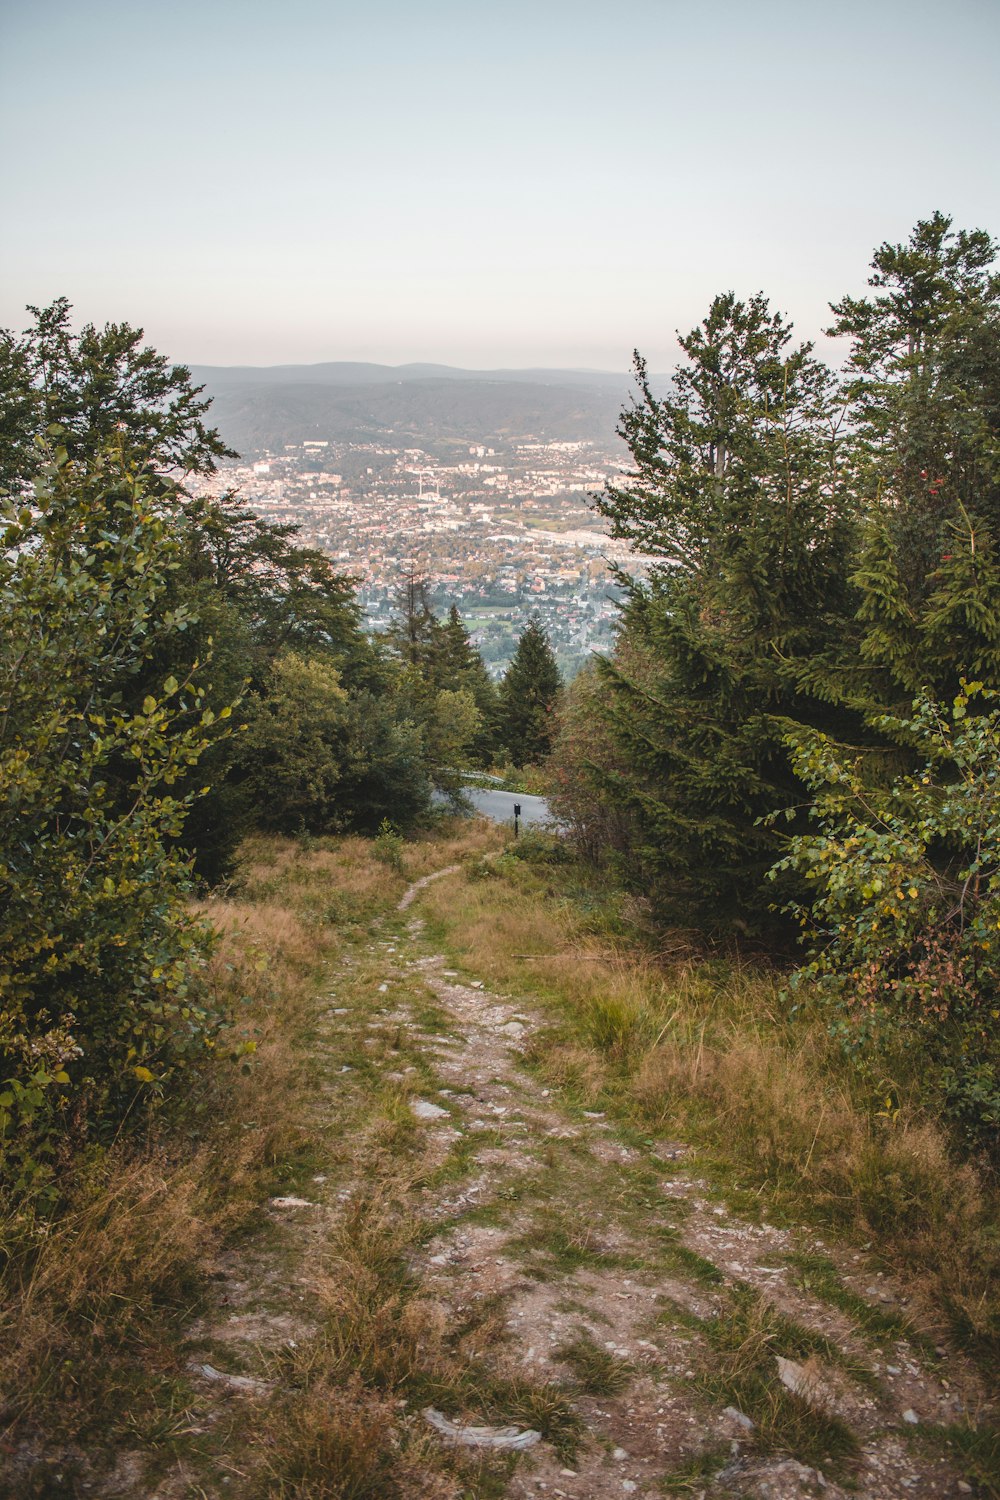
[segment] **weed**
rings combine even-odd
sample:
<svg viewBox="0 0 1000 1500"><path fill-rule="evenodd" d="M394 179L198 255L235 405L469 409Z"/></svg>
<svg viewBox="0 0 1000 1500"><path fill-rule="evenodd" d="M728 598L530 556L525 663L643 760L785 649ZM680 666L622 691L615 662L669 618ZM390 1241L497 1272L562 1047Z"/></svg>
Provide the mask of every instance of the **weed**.
<svg viewBox="0 0 1000 1500"><path fill-rule="evenodd" d="M601 1347L587 1331L581 1329L573 1338L558 1346L554 1352L559 1359L570 1366L581 1389L589 1395L613 1395L625 1390L633 1378L634 1368L630 1363Z"/></svg>
<svg viewBox="0 0 1000 1500"><path fill-rule="evenodd" d="M731 957L698 958L687 938L653 953L642 911L610 896L602 880L577 867L506 858L495 862L491 883L456 883L445 893L430 887L424 905L435 930L457 959L502 988L526 991L548 1011L549 1023L531 1042L527 1060L538 1077L574 1105L605 1109L640 1139L666 1132L701 1147L727 1189L775 1221L814 1222L876 1242L878 1254L905 1275L916 1304L950 1324L957 1342L990 1370L1000 1367L1000 1244L994 1231L998 1207L997 1182L970 1161L958 1162L944 1127L928 1116L933 1103L914 1058L880 1059L892 1072L893 1116L878 1118L872 1079L851 1066L829 1036L827 1015L800 990L796 1008L783 998L781 974Z"/></svg>
<svg viewBox="0 0 1000 1500"><path fill-rule="evenodd" d="M395 871L401 872L403 868L403 853L405 846L403 838L388 819L383 818L373 843L373 851L375 858Z"/></svg>
<svg viewBox="0 0 1000 1500"><path fill-rule="evenodd" d="M1000 1500L1000 1428L990 1422L974 1426L964 1423L941 1426L925 1426L921 1428L921 1438L931 1446L952 1456L961 1468L967 1480L975 1486L976 1494L987 1500Z"/></svg>
<svg viewBox="0 0 1000 1500"><path fill-rule="evenodd" d="M790 1393L777 1379L775 1355L808 1360L834 1355L834 1347L822 1336L790 1322L752 1288L733 1288L723 1311L703 1324L704 1334L715 1357L696 1380L696 1387L717 1405L733 1404L753 1420L755 1426L750 1440L757 1451L764 1453L787 1453L805 1463L831 1465L839 1472L859 1453L858 1441L844 1422L827 1410Z"/></svg>
<svg viewBox="0 0 1000 1500"><path fill-rule="evenodd" d="M859 1329L880 1345L905 1339L919 1347L928 1359L934 1359L934 1344L916 1329L908 1318L898 1313L875 1306L845 1286L830 1257L814 1254L794 1254L786 1257L787 1263L796 1270L798 1284L804 1289L822 1298L845 1313Z"/></svg>
<svg viewBox="0 0 1000 1500"><path fill-rule="evenodd" d="M513 1242L514 1247L525 1253L531 1262L532 1273L537 1279L544 1280L555 1274L568 1275L583 1267L612 1267L637 1268L641 1263L633 1256L614 1251L604 1244L595 1228L585 1223L567 1223L555 1212L542 1210L529 1230Z"/></svg>
<svg viewBox="0 0 1000 1500"><path fill-rule="evenodd" d="M668 1495L705 1495L706 1485L732 1461L732 1454L728 1444L710 1447L690 1458L666 1475L662 1476L659 1482L661 1490Z"/></svg>

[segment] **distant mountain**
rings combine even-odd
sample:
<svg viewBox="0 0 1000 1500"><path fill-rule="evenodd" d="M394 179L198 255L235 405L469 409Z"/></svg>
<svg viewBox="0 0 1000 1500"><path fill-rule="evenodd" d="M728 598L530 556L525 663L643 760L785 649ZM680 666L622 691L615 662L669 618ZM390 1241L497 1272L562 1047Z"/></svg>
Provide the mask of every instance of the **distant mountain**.
<svg viewBox="0 0 1000 1500"><path fill-rule="evenodd" d="M326 362L306 365L246 366L191 365L192 374L197 381L218 389L260 385L295 384L349 386L406 383L431 379L464 381L509 382L550 385L582 386L620 390L629 387L629 373L576 369L550 369L544 368L473 370L439 364L413 363L395 366L363 362Z"/></svg>
<svg viewBox="0 0 1000 1500"><path fill-rule="evenodd" d="M312 439L347 442L383 442L392 447L419 446L434 452L477 441L498 447L522 440L613 442L619 413L630 397L631 381L627 375L585 370L469 371L447 366L412 364L403 366L334 362L325 364L264 367L191 366L192 377L213 397L212 420L228 443L244 455Z"/></svg>

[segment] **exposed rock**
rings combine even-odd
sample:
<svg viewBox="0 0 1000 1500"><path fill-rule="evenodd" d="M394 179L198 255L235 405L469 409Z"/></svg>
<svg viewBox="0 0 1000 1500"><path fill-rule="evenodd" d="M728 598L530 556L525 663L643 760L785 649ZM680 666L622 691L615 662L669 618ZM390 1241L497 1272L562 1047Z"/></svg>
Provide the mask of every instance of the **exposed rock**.
<svg viewBox="0 0 1000 1500"><path fill-rule="evenodd" d="M818 1371L811 1365L803 1365L781 1356L776 1356L776 1364L780 1381L791 1393L803 1400L811 1406L818 1409L828 1409L831 1405L831 1398L823 1383Z"/></svg>
<svg viewBox="0 0 1000 1500"><path fill-rule="evenodd" d="M436 1409L429 1407L423 1411L426 1421L447 1440L466 1447L522 1451L532 1447L541 1440L541 1432L531 1429L520 1429L510 1426L500 1428L452 1422Z"/></svg>
<svg viewBox="0 0 1000 1500"><path fill-rule="evenodd" d="M222 1384L233 1390L254 1394L265 1394L273 1388L272 1383L249 1377L220 1371L209 1363L192 1363L188 1366L193 1372L212 1382Z"/></svg>
<svg viewBox="0 0 1000 1500"><path fill-rule="evenodd" d="M436 1120L447 1116L448 1112L445 1108L424 1100L419 1099L411 1101L410 1105L411 1111L416 1118L422 1120Z"/></svg>

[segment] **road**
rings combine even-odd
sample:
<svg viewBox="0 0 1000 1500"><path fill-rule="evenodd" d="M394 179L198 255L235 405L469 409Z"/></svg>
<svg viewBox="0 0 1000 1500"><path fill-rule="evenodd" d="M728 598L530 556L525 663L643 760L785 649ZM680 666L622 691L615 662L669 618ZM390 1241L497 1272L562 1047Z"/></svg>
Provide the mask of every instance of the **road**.
<svg viewBox="0 0 1000 1500"><path fill-rule="evenodd" d="M522 828L554 822L553 816L546 799L540 796L490 789L470 787L464 789L464 796L470 801L477 812L499 823L513 823L515 804L519 804L521 810L520 819Z"/></svg>

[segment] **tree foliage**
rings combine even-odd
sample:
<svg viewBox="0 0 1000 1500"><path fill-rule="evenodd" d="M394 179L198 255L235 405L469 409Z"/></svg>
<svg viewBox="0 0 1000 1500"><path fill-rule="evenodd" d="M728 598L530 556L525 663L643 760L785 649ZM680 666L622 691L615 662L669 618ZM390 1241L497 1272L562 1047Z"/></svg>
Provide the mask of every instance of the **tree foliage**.
<svg viewBox="0 0 1000 1500"><path fill-rule="evenodd" d="M177 843L197 792L182 787L230 715L226 705L216 713L205 705L204 665L150 683L148 668L189 626L187 611L168 602L170 574L180 566L181 540L150 503L143 477L112 451L81 464L58 445L51 464L40 471L32 504L5 504L0 521L0 931L0 1136L24 1187L45 1178L58 1116L81 1132L115 1123L139 1091L156 1089L212 1046L218 1021L199 999L195 975L207 936L189 913L190 869ZM149 688L139 703L128 703L122 686L141 678Z"/></svg>
<svg viewBox="0 0 1000 1500"><path fill-rule="evenodd" d="M559 671L547 634L537 619L532 618L521 633L514 655L500 685L497 718L499 739L515 766L524 766L542 761L551 749L555 732L556 712L561 686Z"/></svg>
<svg viewBox="0 0 1000 1500"><path fill-rule="evenodd" d="M858 504L847 482L842 398L836 382L805 345L793 345L790 329L760 295L743 304L730 294L715 299L704 321L680 342L686 358L666 399L656 398L637 355L638 399L623 414L620 430L633 458L632 469L597 498L597 507L611 520L613 532L663 559L646 584L628 580L620 652L601 668L607 694L606 717L621 754L604 779L604 790L630 824L633 875L662 907L687 920L760 926L769 920L763 877L775 855L774 839L756 820L792 795L794 781L782 743L782 716L807 710L794 674L797 662L812 660L846 629L853 609L848 561Z"/></svg>
<svg viewBox="0 0 1000 1500"><path fill-rule="evenodd" d="M42 461L32 438L55 424L62 429L62 442L72 460L86 465L114 441L124 446L136 467L166 471L212 473L220 456L236 456L204 420L211 402L193 383L187 367L174 365L143 342L143 331L124 324L108 324L102 330L89 323L77 334L71 329L71 306L61 297L46 308L29 307L34 324L20 336L5 330L0 341L0 385L12 401L0 459L0 491L9 491L33 480Z"/></svg>
<svg viewBox="0 0 1000 1500"><path fill-rule="evenodd" d="M637 397L620 422L633 464L596 502L618 534L657 558L645 583L626 577L621 629L613 658L599 667L605 694L586 689L603 727L581 735L578 713L569 713L555 764L617 816L606 823L623 868L665 916L717 930L786 936L789 919L801 922L815 945L811 973L844 999L858 1038L897 1031L925 1045L945 1094L971 1135L996 1130L996 1060L992 1047L994 852L997 758L995 695L1000 686L1000 293L996 245L984 231L955 231L945 215L918 222L908 241L875 251L868 296L836 302L832 332L852 341L843 373L826 370L761 298L717 297L703 323L681 342L684 360L667 397L656 396L637 356ZM588 797L563 798L583 835L596 821ZM866 996L879 1029L857 1021Z"/></svg>
<svg viewBox="0 0 1000 1500"><path fill-rule="evenodd" d="M496 693L480 654L473 645L455 604L451 606L447 618L441 622L432 606L430 580L412 571L403 578L397 593L395 614L388 633L388 642L403 671L396 687L414 722L422 727L432 773L439 788L455 793L461 784L460 770L471 764L488 765L494 746Z"/></svg>
<svg viewBox="0 0 1000 1500"><path fill-rule="evenodd" d="M875 1035L910 1033L933 1056L947 1106L976 1142L1000 1142L1000 1054L997 997L1000 986L1000 714L996 692L964 681L950 706L919 694L906 717L882 716L878 727L915 757L915 768L878 785L857 752L815 732L800 729L789 736L795 770L812 795L812 829L793 838L774 874L791 867L805 876L809 896L792 907L813 952L801 976L818 982L836 1000L846 1019L837 1027L854 1049Z"/></svg>
<svg viewBox="0 0 1000 1500"><path fill-rule="evenodd" d="M205 1002L198 971L211 936L189 913L195 877L220 877L242 833L254 826L287 829L376 828L385 817L404 828L427 809L430 758L471 735L476 709L454 680L439 695L438 746L409 713L398 664L364 635L353 587L321 552L300 546L294 528L262 521L230 492L194 499L183 486L186 473L210 474L229 449L207 421L208 404L184 367L170 365L125 324L71 331L69 305L63 299L35 313L27 333L0 335L0 873L0 1129L6 1182L37 1190L67 1135L85 1137L144 1115L133 1103L168 1092L187 1068L211 1054L222 1021Z"/></svg>

